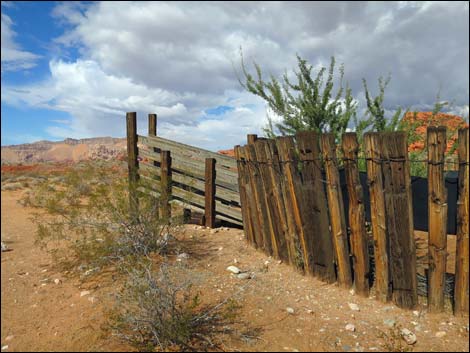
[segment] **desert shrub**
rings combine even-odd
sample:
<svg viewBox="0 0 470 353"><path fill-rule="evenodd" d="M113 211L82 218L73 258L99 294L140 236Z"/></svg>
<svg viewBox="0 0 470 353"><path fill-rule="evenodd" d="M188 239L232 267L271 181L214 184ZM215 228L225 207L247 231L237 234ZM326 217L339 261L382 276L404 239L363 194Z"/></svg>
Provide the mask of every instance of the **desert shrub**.
<svg viewBox="0 0 470 353"><path fill-rule="evenodd" d="M394 324L391 328L389 328L388 332L383 331L379 331L378 337L382 340L382 346L384 351L395 352L409 352L413 350L413 346L408 345L404 340L401 332L402 326L398 324Z"/></svg>
<svg viewBox="0 0 470 353"><path fill-rule="evenodd" d="M3 185L2 184L1 190L4 191L12 191L16 190L21 189L23 188L23 184L19 182L12 182L14 183L10 183Z"/></svg>
<svg viewBox="0 0 470 353"><path fill-rule="evenodd" d="M98 267L110 264L126 264L121 260L128 260L142 256L148 256L153 253L164 254L169 248L169 244L173 238L168 235L172 225L159 219L157 209L158 204L153 197L143 195L139 196L139 213L130 215L128 185L126 178L120 179L92 165L68 172L62 183L51 188L51 184L45 183L26 196L22 203L39 208L43 210L36 214L34 220L37 225L37 238L38 244L52 251L58 260L62 256L62 264L71 266L78 263L84 267ZM50 247L52 242L60 243L66 241L69 247ZM66 252L72 249L72 256Z"/></svg>
<svg viewBox="0 0 470 353"><path fill-rule="evenodd" d="M154 270L150 262L142 262L139 266L135 266L129 270L126 284L116 296L116 306L110 318L110 324L115 336L141 351L168 350L193 350L202 351L217 348L218 344L214 339L214 335L221 332L230 333L230 328L226 325L234 322L239 308L233 298L229 298L213 306L205 306L201 304L199 294L194 292L192 284L186 273L177 267L162 264L158 271Z"/></svg>

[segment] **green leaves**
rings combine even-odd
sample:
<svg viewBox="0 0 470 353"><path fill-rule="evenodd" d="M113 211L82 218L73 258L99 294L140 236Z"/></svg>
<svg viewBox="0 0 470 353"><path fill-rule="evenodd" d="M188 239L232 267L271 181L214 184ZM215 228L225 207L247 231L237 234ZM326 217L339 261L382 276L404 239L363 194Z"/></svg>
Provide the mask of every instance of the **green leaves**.
<svg viewBox="0 0 470 353"><path fill-rule="evenodd" d="M273 116L268 113L268 123L264 130L268 137L273 137L278 134L285 135L292 135L299 131L313 130L319 132L333 132L338 139L345 132L350 120L356 116L357 104L354 100L349 86L343 87L344 68L342 64L339 68L339 88L333 97L335 66L335 58L332 56L325 83L326 67L320 68L315 76L311 75L314 68L297 54L297 69L294 73L295 81L285 73L280 81L271 75L269 81L263 80L261 68L256 62L253 63L256 73L256 79L247 70L244 62L242 53L240 53L242 70L244 77L243 81L239 78L240 84L248 91L264 99L273 113L282 118L280 122L274 122Z"/></svg>

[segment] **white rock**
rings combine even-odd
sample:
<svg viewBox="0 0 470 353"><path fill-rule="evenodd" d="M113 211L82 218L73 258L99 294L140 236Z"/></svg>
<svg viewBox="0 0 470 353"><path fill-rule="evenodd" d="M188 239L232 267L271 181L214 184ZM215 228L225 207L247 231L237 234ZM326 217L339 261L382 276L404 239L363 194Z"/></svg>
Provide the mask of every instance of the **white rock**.
<svg viewBox="0 0 470 353"><path fill-rule="evenodd" d="M57 286L59 284L63 282L59 279L55 279L54 282Z"/></svg>
<svg viewBox="0 0 470 353"><path fill-rule="evenodd" d="M356 311L360 311L359 306L357 304L353 303L348 303L349 306L351 310Z"/></svg>
<svg viewBox="0 0 470 353"><path fill-rule="evenodd" d="M9 346L7 345L5 345L1 347L2 352L3 351L7 350Z"/></svg>
<svg viewBox="0 0 470 353"><path fill-rule="evenodd" d="M355 295L355 291L356 290L352 289L348 292L352 295Z"/></svg>
<svg viewBox="0 0 470 353"><path fill-rule="evenodd" d="M219 230L215 228L216 229L211 229L210 232L211 234L215 234L219 232Z"/></svg>
<svg viewBox="0 0 470 353"><path fill-rule="evenodd" d="M95 303L97 300L97 298L92 296L87 299L92 303Z"/></svg>
<svg viewBox="0 0 470 353"><path fill-rule="evenodd" d="M236 259L234 259L233 263L234 262L236 265L239 261Z"/></svg>
<svg viewBox="0 0 470 353"><path fill-rule="evenodd" d="M176 256L178 257L176 258L181 259L188 259L189 257L190 256L186 253L182 253Z"/></svg>
<svg viewBox="0 0 470 353"><path fill-rule="evenodd" d="M234 266L230 266L226 268L226 270L231 272L235 274L237 274L241 273L241 271L238 267Z"/></svg>
<svg viewBox="0 0 470 353"><path fill-rule="evenodd" d="M402 338L406 341L407 344L412 345L416 343L417 339L416 335L412 332L409 330L405 328L404 328L402 329L401 330L401 334Z"/></svg>
<svg viewBox="0 0 470 353"><path fill-rule="evenodd" d="M355 330L355 326L352 324L347 324L345 327L346 330L349 331L354 332Z"/></svg>
<svg viewBox="0 0 470 353"><path fill-rule="evenodd" d="M238 275L237 273L237 278L240 279L250 279L251 277L252 276L248 273L239 273Z"/></svg>
<svg viewBox="0 0 470 353"><path fill-rule="evenodd" d="M8 251L8 248L4 242L2 240L1 245L1 252L5 252Z"/></svg>
<svg viewBox="0 0 470 353"><path fill-rule="evenodd" d="M419 311L415 310L413 311L413 315L418 316L419 316Z"/></svg>
<svg viewBox="0 0 470 353"><path fill-rule="evenodd" d="M294 312L295 312L293 308L289 307L287 307L286 310L288 314L294 314Z"/></svg>
<svg viewBox="0 0 470 353"><path fill-rule="evenodd" d="M223 250L223 247L219 247L218 250L221 251Z"/></svg>
<svg viewBox="0 0 470 353"><path fill-rule="evenodd" d="M86 290L85 291L81 291L80 296L81 297L85 296L90 294L90 291Z"/></svg>
<svg viewBox="0 0 470 353"><path fill-rule="evenodd" d="M446 334L446 332L444 331L438 331L437 333L436 331L435 337L440 338L444 337Z"/></svg>

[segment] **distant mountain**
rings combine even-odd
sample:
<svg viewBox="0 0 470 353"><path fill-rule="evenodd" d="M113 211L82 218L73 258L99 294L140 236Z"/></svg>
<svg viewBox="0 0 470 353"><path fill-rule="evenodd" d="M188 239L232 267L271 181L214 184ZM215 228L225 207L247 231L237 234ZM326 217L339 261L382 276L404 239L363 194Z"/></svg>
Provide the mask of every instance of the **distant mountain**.
<svg viewBox="0 0 470 353"><path fill-rule="evenodd" d="M124 159L126 155L126 138L98 137L97 138L75 139L67 138L66 140L57 142L45 141L41 141L33 143L16 145L4 146L1 147L1 164L37 163L46 162L76 162L84 160L99 160Z"/></svg>

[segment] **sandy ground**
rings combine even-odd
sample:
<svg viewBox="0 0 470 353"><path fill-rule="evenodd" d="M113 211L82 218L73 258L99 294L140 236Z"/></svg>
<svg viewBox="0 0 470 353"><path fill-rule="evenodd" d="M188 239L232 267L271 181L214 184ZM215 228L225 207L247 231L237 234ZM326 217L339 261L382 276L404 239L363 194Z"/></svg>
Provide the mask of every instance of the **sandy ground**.
<svg viewBox="0 0 470 353"><path fill-rule="evenodd" d="M468 317L458 319L449 312L441 314L427 314L422 306L416 312L399 309L392 304L383 304L372 298L362 298L334 285L327 285L313 278L297 273L287 265L270 258L246 244L242 231L238 229L220 230L215 233L192 225L185 225L177 236L185 243L189 257L183 265L194 274L194 279L206 302L217 302L235 294L241 309L239 318L242 323L237 329L239 334L232 337L221 337L226 351L384 351L384 341L380 332L390 333L386 322L393 321L417 335L417 344L408 347L416 351L469 351ZM80 282L55 271L51 257L34 244L35 227L29 219L32 210L16 203L22 191L6 191L1 193L1 224L2 238L12 250L1 254L1 339L2 351L124 351L130 348L116 341L105 328L105 312L111 302L112 283L109 279L97 280L80 286ZM237 279L225 269L232 264L253 274L254 279L246 280ZM355 332L345 330L347 324L354 324ZM352 310L348 303L357 304L359 311ZM80 297L83 290L89 290L90 294ZM436 332L444 332L442 337L436 337ZM287 313L287 308L293 308L293 314ZM55 278L61 280L59 284L54 283Z"/></svg>

